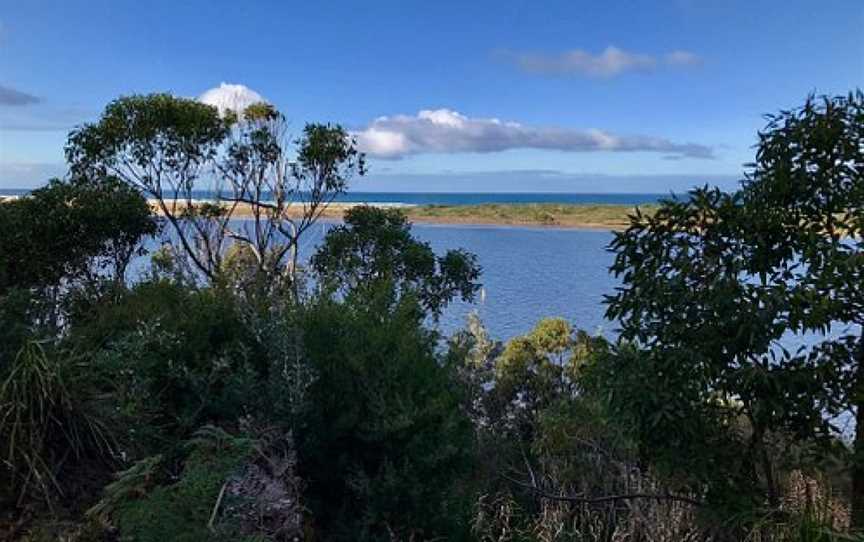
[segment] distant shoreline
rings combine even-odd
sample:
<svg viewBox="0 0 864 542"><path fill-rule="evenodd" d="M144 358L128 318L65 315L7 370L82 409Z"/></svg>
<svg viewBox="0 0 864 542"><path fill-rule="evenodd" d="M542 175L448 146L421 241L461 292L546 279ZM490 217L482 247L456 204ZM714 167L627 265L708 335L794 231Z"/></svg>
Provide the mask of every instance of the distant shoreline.
<svg viewBox="0 0 864 542"><path fill-rule="evenodd" d="M426 224L480 226L516 226L548 228L585 229L620 231L629 226L629 215L634 213L636 205L572 203L518 203L461 205L423 205L388 203L340 203L331 203L321 215L322 219L339 221L350 208L360 205L368 205L389 208L397 208L404 212L411 222ZM234 212L234 218L243 219L253 216L249 205L239 205ZM289 217L300 216L302 206L298 203L289 208ZM649 214L653 212L657 205L638 205L642 213ZM158 214L154 200L149 201Z"/></svg>
<svg viewBox="0 0 864 542"><path fill-rule="evenodd" d="M387 208L397 208L404 212L410 221L418 224L480 226L502 226L619 231L626 229L629 224L629 215L633 214L637 206L632 204L583 203L494 203L449 205L433 204L410 204L387 202L356 203L334 202L327 207L321 215L324 220L341 221L347 209L360 205L369 205ZM240 204L234 212L234 216L239 219L251 218L252 214L250 206ZM645 214L651 214L657 208L656 204L639 204L639 209ZM289 210L289 216L296 217L300 215L302 207L298 201ZM0 196L0 202L17 199L21 196ZM155 213L161 214L154 199L149 202ZM212 202L212 200L193 200L193 205ZM181 210L184 203L179 203Z"/></svg>

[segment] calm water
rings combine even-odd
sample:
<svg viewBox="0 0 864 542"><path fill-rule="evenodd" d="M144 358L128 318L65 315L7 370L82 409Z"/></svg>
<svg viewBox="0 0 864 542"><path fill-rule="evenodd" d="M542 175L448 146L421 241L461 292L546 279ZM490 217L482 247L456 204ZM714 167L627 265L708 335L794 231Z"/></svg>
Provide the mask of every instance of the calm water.
<svg viewBox="0 0 864 542"><path fill-rule="evenodd" d="M576 326L591 332L612 331L614 327L604 320L603 294L611 293L617 282L606 272L614 256L604 249L612 238L612 233L603 231L542 228L448 225L415 225L412 230L416 237L429 243L438 255L449 249L462 248L477 255L483 270L481 280L486 295L472 304L454 302L442 316L439 327L442 332L448 335L464 326L469 312L476 310L494 338L505 339L527 332L543 317L558 316L566 318ZM301 260L306 260L313 254L327 229L334 227L332 221L310 229L302 240L300 250ZM130 277L142 271L148 266L149 257L133 262ZM155 241L147 245L152 250L159 245Z"/></svg>
<svg viewBox="0 0 864 542"><path fill-rule="evenodd" d="M607 332L613 327L603 319L602 295L612 291L616 281L606 273L613 256L604 249L613 237L609 232L589 230L453 225L416 225L414 234L431 245L439 253L452 248L462 248L477 255L483 270L482 280L485 296L472 305L455 302L443 316L439 325L442 331L448 334L464 326L468 312L477 310L493 336L504 339L526 332L540 319L547 316L560 316L568 319L576 326L594 332L601 328ZM462 205L486 203L546 203L635 204L653 203L665 195L657 194L466 193L429 193L351 192L340 197L339 201L381 203ZM329 223L308 232L301 254L306 259L313 253ZM0 195L21 195L28 191L19 189L1 189ZM197 197L205 199L213 195L202 191ZM136 267L144 265L145 261L138 261Z"/></svg>
<svg viewBox="0 0 864 542"><path fill-rule="evenodd" d="M603 331L609 333L615 326L604 319L603 295L611 293L618 282L607 272L614 255L605 249L614 236L608 231L495 226L435 225L416 225L411 229L416 237L429 243L438 255L449 249L461 248L476 254L483 269L481 280L486 295L471 304L454 302L443 315L439 324L441 331L448 335L464 326L469 313L476 310L494 338L505 339L527 332L543 317L554 316L566 318L575 326L591 332ZM310 231L301 248L301 254L305 260L313 253L323 234L332 224L325 224Z"/></svg>
<svg viewBox="0 0 864 542"><path fill-rule="evenodd" d="M461 247L477 255L483 270L482 280L486 298L469 305L460 302L450 307L441 322L442 331L449 333L463 326L469 311L476 310L494 337L504 339L527 332L539 319L549 316L562 316L578 327L593 332L600 330L609 331L614 327L604 319L603 294L612 293L617 281L607 273L614 256L605 250L612 237L611 232L586 230L568 230L529 228L428 226L414 227L415 234L432 245L437 252L456 247Z"/></svg>

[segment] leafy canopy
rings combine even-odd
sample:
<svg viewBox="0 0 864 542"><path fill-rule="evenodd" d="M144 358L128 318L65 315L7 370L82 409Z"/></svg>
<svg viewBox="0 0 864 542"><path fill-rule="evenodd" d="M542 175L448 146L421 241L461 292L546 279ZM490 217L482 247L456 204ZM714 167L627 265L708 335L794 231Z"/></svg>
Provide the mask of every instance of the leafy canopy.
<svg viewBox="0 0 864 542"><path fill-rule="evenodd" d="M387 282L399 293L416 295L423 307L436 317L457 296L471 302L480 287L477 281L481 273L475 256L461 250L449 250L442 256L436 256L429 244L413 238L406 216L399 209L384 209L368 206L357 206L345 212L344 223L328 231L322 246L312 259L311 265L326 287L346 293L370 291Z"/></svg>
<svg viewBox="0 0 864 542"><path fill-rule="evenodd" d="M127 266L133 255L140 250L140 242L147 236L154 234L158 230L147 202L133 189L111 176L87 181L76 179L70 181L52 180L45 187L35 190L26 197L0 205L0 296L10 288L41 288L57 285L62 280L69 281L84 278L91 278L100 273L112 273L117 280L122 280Z"/></svg>
<svg viewBox="0 0 864 542"><path fill-rule="evenodd" d="M764 131L760 133L757 154L740 191L730 194L707 188L694 190L686 200L666 200L654 216L634 215L627 231L617 234L610 247L617 255L611 270L623 281L615 294L607 297L607 316L620 322L623 339L648 350L637 355L625 348L612 375L638 371L639 378L612 381L617 403L634 413L653 452L720 439L730 446L697 447L705 462L693 472L712 478L718 461L725 461L727 481L738 468L741 478L760 482L770 499L776 499L777 481L768 444L780 434L797 442L835 437L834 417L862 401L860 369L864 346L854 326L864 323L864 240L864 95L859 92L838 98L809 98L802 107L771 116ZM738 459L723 459L719 452L739 444ZM641 356L643 369L631 361ZM649 406L646 395L659 399Z"/></svg>

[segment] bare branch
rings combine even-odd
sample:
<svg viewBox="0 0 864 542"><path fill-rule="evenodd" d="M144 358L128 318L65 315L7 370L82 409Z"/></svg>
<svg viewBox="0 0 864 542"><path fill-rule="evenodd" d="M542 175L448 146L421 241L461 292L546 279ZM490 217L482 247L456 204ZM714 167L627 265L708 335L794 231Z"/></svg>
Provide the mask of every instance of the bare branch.
<svg viewBox="0 0 864 542"><path fill-rule="evenodd" d="M579 495L558 495L547 492L534 484L521 481L503 474L503 478L523 488L531 491L540 498L562 502L567 502L590 505L595 505L613 502L642 499L661 501L673 501L686 503L695 506L704 506L703 502L691 497L681 495L671 494L630 493L595 497L590 497Z"/></svg>

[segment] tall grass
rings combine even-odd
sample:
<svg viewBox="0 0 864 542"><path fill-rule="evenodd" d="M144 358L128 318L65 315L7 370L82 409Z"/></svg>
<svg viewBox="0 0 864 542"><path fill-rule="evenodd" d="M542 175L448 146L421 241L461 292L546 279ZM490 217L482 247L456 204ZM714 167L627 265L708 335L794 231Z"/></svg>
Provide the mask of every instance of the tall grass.
<svg viewBox="0 0 864 542"><path fill-rule="evenodd" d="M113 450L113 441L103 422L88 410L85 397L76 396L69 388L64 374L67 368L58 358L47 354L43 342L31 341L19 351L0 387L0 438L3 466L11 478L13 491L17 491L19 507L28 494L46 501L50 505L54 497L63 493L59 479L65 465L70 462L79 462L86 458L109 458Z"/></svg>

